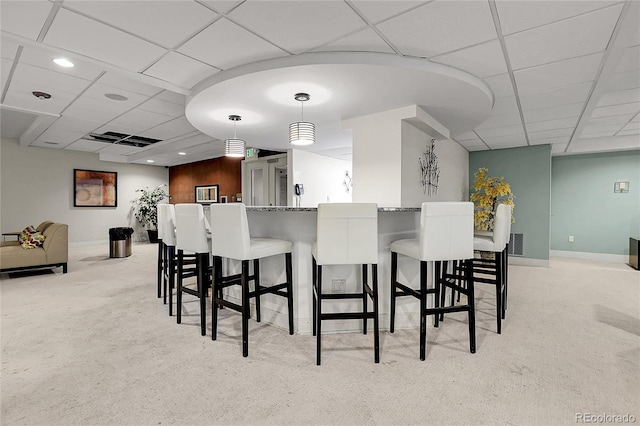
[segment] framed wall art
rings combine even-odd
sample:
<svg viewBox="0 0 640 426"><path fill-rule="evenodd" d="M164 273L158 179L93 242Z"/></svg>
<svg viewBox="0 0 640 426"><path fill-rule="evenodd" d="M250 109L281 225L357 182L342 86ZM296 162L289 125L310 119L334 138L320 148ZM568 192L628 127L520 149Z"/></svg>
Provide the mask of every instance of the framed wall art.
<svg viewBox="0 0 640 426"><path fill-rule="evenodd" d="M117 207L117 172L100 171L92 170L74 169L74 207Z"/></svg>
<svg viewBox="0 0 640 426"><path fill-rule="evenodd" d="M219 202L219 187L218 183L213 185L195 186L195 202L200 203L206 204L217 203Z"/></svg>

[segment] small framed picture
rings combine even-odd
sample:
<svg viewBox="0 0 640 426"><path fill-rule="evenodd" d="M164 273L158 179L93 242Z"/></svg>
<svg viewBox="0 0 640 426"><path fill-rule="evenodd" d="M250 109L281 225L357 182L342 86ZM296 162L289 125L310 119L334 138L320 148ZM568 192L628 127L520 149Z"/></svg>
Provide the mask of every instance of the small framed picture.
<svg viewBox="0 0 640 426"><path fill-rule="evenodd" d="M195 199L196 203L209 204L218 202L218 195L219 185L215 184L216 185L195 186Z"/></svg>
<svg viewBox="0 0 640 426"><path fill-rule="evenodd" d="M227 203L227 196L220 196L220 203Z"/></svg>

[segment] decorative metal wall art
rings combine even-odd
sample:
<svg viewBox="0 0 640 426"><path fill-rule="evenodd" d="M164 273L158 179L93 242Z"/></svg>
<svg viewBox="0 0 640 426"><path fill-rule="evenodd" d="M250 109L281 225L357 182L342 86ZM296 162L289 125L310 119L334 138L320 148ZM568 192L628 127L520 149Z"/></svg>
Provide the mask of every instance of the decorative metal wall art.
<svg viewBox="0 0 640 426"><path fill-rule="evenodd" d="M438 164L438 159L435 153L435 143L436 139L431 139L430 144L428 143L422 158L419 158L419 160L421 171L421 181L423 188L423 192L431 196L437 193L440 170Z"/></svg>
<svg viewBox="0 0 640 426"><path fill-rule="evenodd" d="M343 181L343 185L345 186L345 190L348 194L349 193L352 187L352 179L349 174L349 170L345 170L345 177Z"/></svg>

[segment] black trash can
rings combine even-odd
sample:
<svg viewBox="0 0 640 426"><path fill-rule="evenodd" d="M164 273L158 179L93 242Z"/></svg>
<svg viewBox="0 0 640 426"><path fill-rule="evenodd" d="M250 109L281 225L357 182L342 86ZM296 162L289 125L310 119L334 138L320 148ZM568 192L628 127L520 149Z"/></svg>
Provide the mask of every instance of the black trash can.
<svg viewBox="0 0 640 426"><path fill-rule="evenodd" d="M132 252L131 247L131 236L134 232L133 228L127 227L109 228L110 245L109 258L121 258L131 256Z"/></svg>

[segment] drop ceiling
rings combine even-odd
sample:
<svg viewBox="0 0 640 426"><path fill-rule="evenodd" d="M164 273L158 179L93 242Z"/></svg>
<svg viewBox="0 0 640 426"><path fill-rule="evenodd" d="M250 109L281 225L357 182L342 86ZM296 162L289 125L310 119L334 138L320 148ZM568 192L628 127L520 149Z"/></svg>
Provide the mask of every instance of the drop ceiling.
<svg viewBox="0 0 640 426"><path fill-rule="evenodd" d="M94 152L103 160L169 166L223 156L223 139L233 135L232 123L224 123L224 114L245 111L247 118L237 125L238 136L247 139L248 145L268 149L286 149L287 125L300 118L298 106L268 99L270 87L309 83L311 99L305 107L305 119L325 121L316 144L302 149L340 158L351 158L350 138L340 129L340 121L360 114L383 111L408 101L425 106L424 96L410 95L414 78L393 65L401 60L419 61L468 76L487 88L491 101L488 109L471 121L467 113L470 107L462 98L457 106L440 97L439 105L426 105L433 116L441 115L451 128L451 139L471 151L551 144L553 155L640 149L640 3L633 1L344 1L333 0L319 1L10 1L0 1L1 67L0 127L3 138L18 138L21 145ZM184 113L193 96L206 90L210 83L251 74L256 65L312 58L322 71L322 56L348 55L357 65L361 56L389 57L386 72L369 74L354 66L335 73L325 87L315 88L303 74L281 73L281 80L264 79L264 87L253 86L251 91L230 87L221 96L227 104L218 106L217 126L191 122ZM101 142L90 135L109 132L160 140L152 145ZM76 64L73 68L61 68L52 61L63 56ZM378 91L364 84L348 84L375 76ZM416 93L427 93L429 85L415 76ZM251 123L251 116L269 116L264 124ZM34 90L51 94L47 101L31 95ZM317 96L324 89L330 94L322 104Z"/></svg>

